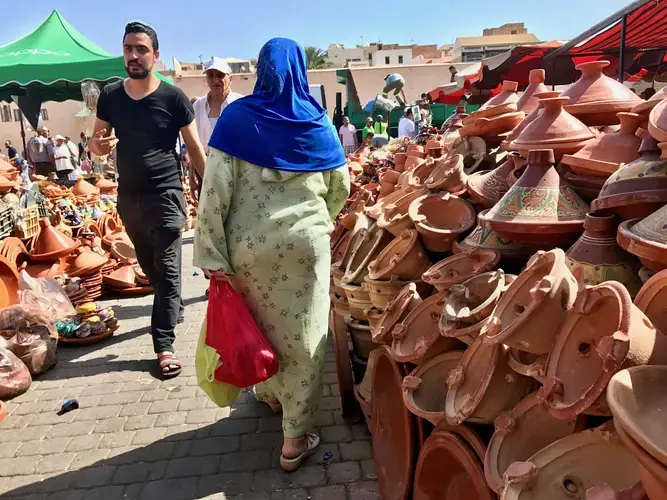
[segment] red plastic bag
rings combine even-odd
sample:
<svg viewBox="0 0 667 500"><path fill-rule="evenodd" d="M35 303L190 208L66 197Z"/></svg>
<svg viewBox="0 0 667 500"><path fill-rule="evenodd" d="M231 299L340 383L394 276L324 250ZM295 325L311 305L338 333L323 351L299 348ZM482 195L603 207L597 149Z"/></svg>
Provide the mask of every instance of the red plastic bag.
<svg viewBox="0 0 667 500"><path fill-rule="evenodd" d="M279 365L277 356L250 314L238 293L234 290L230 283L211 279L207 317L206 345L216 350L220 358L220 364L215 371L215 379L241 388L249 387L266 380L278 372Z"/></svg>

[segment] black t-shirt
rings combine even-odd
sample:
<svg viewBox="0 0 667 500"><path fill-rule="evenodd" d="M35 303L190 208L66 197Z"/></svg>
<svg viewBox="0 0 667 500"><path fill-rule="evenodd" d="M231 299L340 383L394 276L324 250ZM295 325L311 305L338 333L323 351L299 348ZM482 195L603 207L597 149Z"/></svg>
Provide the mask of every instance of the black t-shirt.
<svg viewBox="0 0 667 500"><path fill-rule="evenodd" d="M105 86L97 102L97 117L107 122L112 126L119 141L117 145L117 169L119 176L119 193L140 194L161 192L168 189L183 189L177 159L176 143L180 129L191 123L195 117L192 105L184 93L178 88L161 81L156 91L140 100L134 100L127 94L122 81Z"/></svg>
<svg viewBox="0 0 667 500"><path fill-rule="evenodd" d="M7 151L8 151L8 156L10 160L16 157L17 155L17 150L13 147L10 146Z"/></svg>

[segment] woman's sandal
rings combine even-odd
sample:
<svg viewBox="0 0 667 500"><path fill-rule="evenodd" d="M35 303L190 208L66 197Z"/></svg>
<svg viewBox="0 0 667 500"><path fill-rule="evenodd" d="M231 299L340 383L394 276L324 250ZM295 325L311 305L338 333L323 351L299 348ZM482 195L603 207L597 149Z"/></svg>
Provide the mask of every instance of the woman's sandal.
<svg viewBox="0 0 667 500"><path fill-rule="evenodd" d="M320 445L320 438L315 434L306 434L308 446L307 450L302 453L298 456L294 458L285 458L281 453L280 462L280 467L287 472L292 472L297 470L306 459L315 454Z"/></svg>
<svg viewBox="0 0 667 500"><path fill-rule="evenodd" d="M180 374L182 370L182 366L180 361L176 357L174 353L168 352L164 352L159 354L158 355L158 362L159 370L162 376L166 378L171 378L176 376ZM170 364L178 367L176 368L170 368ZM165 367L167 369L165 372Z"/></svg>

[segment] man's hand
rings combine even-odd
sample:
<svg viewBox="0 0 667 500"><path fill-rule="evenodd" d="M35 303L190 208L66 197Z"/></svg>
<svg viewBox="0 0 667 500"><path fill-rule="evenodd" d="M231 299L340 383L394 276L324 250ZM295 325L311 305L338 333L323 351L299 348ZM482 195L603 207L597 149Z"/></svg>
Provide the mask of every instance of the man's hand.
<svg viewBox="0 0 667 500"><path fill-rule="evenodd" d="M107 129L102 129L97 132L94 135L91 146L91 151L99 156L104 156L110 154L117 144L119 139L114 135L105 136Z"/></svg>

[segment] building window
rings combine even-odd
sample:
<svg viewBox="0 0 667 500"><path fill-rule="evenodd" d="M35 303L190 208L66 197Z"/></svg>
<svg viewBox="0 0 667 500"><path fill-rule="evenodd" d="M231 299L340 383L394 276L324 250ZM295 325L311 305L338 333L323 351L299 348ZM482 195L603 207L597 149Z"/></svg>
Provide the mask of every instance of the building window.
<svg viewBox="0 0 667 500"><path fill-rule="evenodd" d="M42 108L40 111L42 120L45 121L49 120L48 111L46 108Z"/></svg>
<svg viewBox="0 0 667 500"><path fill-rule="evenodd" d="M514 35L518 34L517 30L511 30L511 34Z"/></svg>
<svg viewBox="0 0 667 500"><path fill-rule="evenodd" d="M385 56L385 64L389 65L390 63L390 58L389 56Z"/></svg>
<svg viewBox="0 0 667 500"><path fill-rule="evenodd" d="M13 111L14 121L16 122L20 122L22 117L21 110L19 109L14 109Z"/></svg>
<svg viewBox="0 0 667 500"><path fill-rule="evenodd" d="M9 105L3 105L0 109L1 113L0 113L2 121L3 122L8 122L12 121L11 118L11 111Z"/></svg>
<svg viewBox="0 0 667 500"><path fill-rule="evenodd" d="M403 57L404 56L400 55L398 57L398 64L403 64Z"/></svg>

